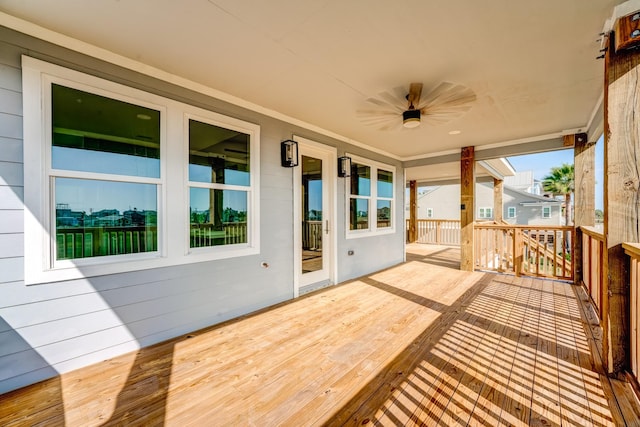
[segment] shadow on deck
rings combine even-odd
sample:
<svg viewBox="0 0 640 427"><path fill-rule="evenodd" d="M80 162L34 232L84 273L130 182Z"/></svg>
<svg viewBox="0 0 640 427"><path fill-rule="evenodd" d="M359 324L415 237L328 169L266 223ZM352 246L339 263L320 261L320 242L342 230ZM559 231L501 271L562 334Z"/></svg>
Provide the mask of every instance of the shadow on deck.
<svg viewBox="0 0 640 427"><path fill-rule="evenodd" d="M600 362L590 354L590 338L585 331L584 305L575 286L562 282L458 271L457 248L410 245L407 263L301 297L296 300L61 376L55 379L0 396L0 425L117 425L124 422L129 425L485 425L625 425L624 414L612 396L611 385L600 371Z"/></svg>

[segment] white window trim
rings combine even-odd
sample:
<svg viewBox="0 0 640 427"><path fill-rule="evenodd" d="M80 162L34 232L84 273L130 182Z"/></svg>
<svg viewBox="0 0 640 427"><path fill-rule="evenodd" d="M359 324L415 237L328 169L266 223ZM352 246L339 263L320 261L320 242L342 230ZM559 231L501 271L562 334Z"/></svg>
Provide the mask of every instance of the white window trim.
<svg viewBox="0 0 640 427"><path fill-rule="evenodd" d="M426 214L429 219L433 218L434 210L433 208L426 208Z"/></svg>
<svg viewBox="0 0 640 427"><path fill-rule="evenodd" d="M545 219L551 218L551 210L552 210L551 206L542 206L541 215L542 218ZM545 210L549 211L547 215L545 215Z"/></svg>
<svg viewBox="0 0 640 427"><path fill-rule="evenodd" d="M42 61L26 56L22 56L24 173L25 284L52 282L162 267L255 254L260 253L259 208L259 156L260 126L198 108L157 95ZM52 217L50 176L54 171L50 168L51 120L50 90L51 82L131 103L156 109L161 112L160 179L127 177L126 181L155 182L158 186L158 251L145 253L77 259L53 263L53 242L51 237ZM184 140L184 114L192 114L212 120L221 126L249 133L251 141L250 150L250 195L248 203L248 244L223 246L190 254L184 225L189 222L188 209L188 141ZM71 171L64 171L64 176L81 176ZM110 174L99 174L100 179L110 179ZM81 177L90 177L91 173L82 172ZM186 159L184 155L185 144L187 152ZM114 179L123 180L114 175Z"/></svg>
<svg viewBox="0 0 640 427"><path fill-rule="evenodd" d="M185 166L184 179L185 210L186 210L185 230L183 234L185 254L194 260L207 260L215 253L216 259L242 255L246 253L252 254L259 253L252 249L259 247L258 219L259 215L259 198L255 198L256 189L259 188L258 182L259 178L259 156L253 154L257 151L260 132L259 126L186 104L183 108L183 162ZM223 184L209 184L190 181L188 168L189 158L189 119L239 132L250 135L250 186L246 186ZM247 224L247 243L212 247L190 248L189 240L190 226L189 203L189 187L210 188L241 191L247 192L247 209L248 213Z"/></svg>
<svg viewBox="0 0 640 427"><path fill-rule="evenodd" d="M479 207L478 210L478 218L481 219L488 219L493 218L493 208L491 207ZM487 211L489 211L491 215L487 215Z"/></svg>
<svg viewBox="0 0 640 427"><path fill-rule="evenodd" d="M512 206L509 206L507 209L507 218L516 218L517 214L517 210L516 207ZM510 213L513 212L513 214Z"/></svg>
<svg viewBox="0 0 640 427"><path fill-rule="evenodd" d="M397 174L396 167L391 165L375 161L349 153L344 154L351 158L353 163L361 164L370 167L371 173L371 185L370 196L353 196L356 198L369 199L369 229L350 230L350 201L351 197L350 190L350 176L346 182L345 193L345 223L346 239L360 238L380 235L395 234L395 228L397 211L396 206L396 194ZM393 176L392 197L390 198L377 196L377 175L378 169L392 172ZM377 228L377 200L384 200L391 201L391 227Z"/></svg>

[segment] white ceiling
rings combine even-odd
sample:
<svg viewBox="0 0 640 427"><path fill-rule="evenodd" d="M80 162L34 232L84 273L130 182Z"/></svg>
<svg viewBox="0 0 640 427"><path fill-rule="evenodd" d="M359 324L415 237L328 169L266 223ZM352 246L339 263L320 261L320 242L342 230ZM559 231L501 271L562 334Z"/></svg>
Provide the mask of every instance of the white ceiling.
<svg viewBox="0 0 640 427"><path fill-rule="evenodd" d="M0 0L0 24L16 17L211 88L326 130L330 133L403 159L453 152L464 146L500 145L586 130L602 95L603 62L595 59L599 54L598 35L618 0L491 0L483 1L461 0L434 1L414 0L190 0L178 1L58 0L46 3L40 0ZM467 114L444 125L382 131L362 123L355 112L370 106L365 99L411 82L424 82L425 91L445 80L473 88L478 98ZM448 134L452 130L461 131L457 136Z"/></svg>

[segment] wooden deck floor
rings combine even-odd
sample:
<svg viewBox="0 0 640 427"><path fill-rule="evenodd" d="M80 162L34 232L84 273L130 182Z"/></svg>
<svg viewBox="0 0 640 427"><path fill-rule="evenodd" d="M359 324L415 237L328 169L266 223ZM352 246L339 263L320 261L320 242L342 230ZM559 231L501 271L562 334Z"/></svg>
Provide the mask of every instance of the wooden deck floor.
<svg viewBox="0 0 640 427"><path fill-rule="evenodd" d="M77 371L0 397L0 425L176 425L180 426L367 425L562 425L599 426L624 425L623 413L611 397L610 385L597 370L600 362L592 357L576 288L566 283L481 273L466 273L453 269L459 256L457 249L411 246L407 263L369 276L311 294L267 310Z"/></svg>

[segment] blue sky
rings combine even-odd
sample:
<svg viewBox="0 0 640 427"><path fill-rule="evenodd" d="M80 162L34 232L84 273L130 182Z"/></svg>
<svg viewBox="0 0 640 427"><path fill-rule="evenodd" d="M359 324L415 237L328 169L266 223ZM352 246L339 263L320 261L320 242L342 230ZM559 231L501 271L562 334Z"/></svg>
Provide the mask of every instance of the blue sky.
<svg viewBox="0 0 640 427"><path fill-rule="evenodd" d="M507 158L516 171L533 171L535 179L540 180L550 173L551 167L560 166L564 163L573 164L573 149L512 157ZM601 137L596 144L595 163L595 177L596 181L595 196L595 205L596 209L603 209L603 184L604 180L603 155L603 138Z"/></svg>

